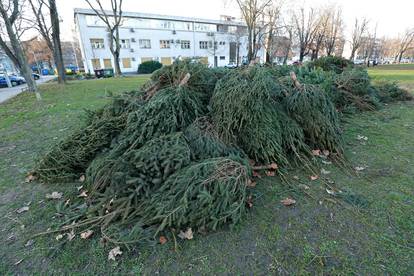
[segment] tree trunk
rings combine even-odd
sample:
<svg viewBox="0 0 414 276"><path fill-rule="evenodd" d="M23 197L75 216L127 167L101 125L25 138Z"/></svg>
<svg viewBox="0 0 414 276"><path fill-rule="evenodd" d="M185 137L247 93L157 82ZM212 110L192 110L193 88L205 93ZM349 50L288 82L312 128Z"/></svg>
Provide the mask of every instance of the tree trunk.
<svg viewBox="0 0 414 276"><path fill-rule="evenodd" d="M63 60L61 44L60 37L60 33L59 18L58 14L55 0L49 0L50 17L51 21L52 29L53 50L53 53L58 74L58 82L63 85L66 81L66 79L65 68Z"/></svg>
<svg viewBox="0 0 414 276"><path fill-rule="evenodd" d="M35 92L37 100L40 101L42 96L38 92L36 84L33 78L31 70L28 64L22 47L15 31L11 22L8 18L4 18L4 22L10 43L12 48L14 52L15 61L17 62L16 66L18 67L26 81L28 88L29 92Z"/></svg>
<svg viewBox="0 0 414 276"><path fill-rule="evenodd" d="M400 52L398 56L398 63L402 63L401 62L403 56L403 52Z"/></svg>
<svg viewBox="0 0 414 276"><path fill-rule="evenodd" d="M269 64L271 64L272 63L271 52L273 41L273 30L272 27L269 31L267 45L266 58L265 62Z"/></svg>
<svg viewBox="0 0 414 276"><path fill-rule="evenodd" d="M327 48L327 56L331 56L332 54L332 49L329 45Z"/></svg>
<svg viewBox="0 0 414 276"><path fill-rule="evenodd" d="M302 63L305 56L305 48L304 50L301 46L299 58L300 63L301 61Z"/></svg>
<svg viewBox="0 0 414 276"><path fill-rule="evenodd" d="M354 47L351 52L350 60L352 61L353 59L354 61L356 49Z"/></svg>
<svg viewBox="0 0 414 276"><path fill-rule="evenodd" d="M120 60L119 55L120 57L119 52L116 52L116 50L113 54L114 58L115 70L115 76L120 77L118 76L122 76L121 75Z"/></svg>

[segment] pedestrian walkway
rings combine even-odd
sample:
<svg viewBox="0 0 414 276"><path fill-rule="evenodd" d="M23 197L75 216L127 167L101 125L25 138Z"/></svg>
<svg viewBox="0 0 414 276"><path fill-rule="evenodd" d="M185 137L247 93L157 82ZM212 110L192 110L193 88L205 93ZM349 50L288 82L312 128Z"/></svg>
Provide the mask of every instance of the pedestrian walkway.
<svg viewBox="0 0 414 276"><path fill-rule="evenodd" d="M22 85L21 85L10 88L0 88L0 104L12 98L26 90L27 86L26 84ZM43 76L38 80L36 82L37 84L41 84L46 82L56 77L54 76Z"/></svg>

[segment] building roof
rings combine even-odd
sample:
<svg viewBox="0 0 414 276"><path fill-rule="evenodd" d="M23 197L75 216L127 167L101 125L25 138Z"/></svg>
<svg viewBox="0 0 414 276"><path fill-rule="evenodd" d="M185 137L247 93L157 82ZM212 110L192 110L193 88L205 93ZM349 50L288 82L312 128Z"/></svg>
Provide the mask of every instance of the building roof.
<svg viewBox="0 0 414 276"><path fill-rule="evenodd" d="M213 24L227 25L232 26L246 26L246 24L242 22L234 21L215 20L209 19L205 19L189 17L175 16L144 13L134 12L123 12L123 17L137 18L152 19L157 19L175 21L180 21L200 23ZM74 14L93 15L97 14L91 9L74 8ZM108 14L112 14L112 11L104 11Z"/></svg>

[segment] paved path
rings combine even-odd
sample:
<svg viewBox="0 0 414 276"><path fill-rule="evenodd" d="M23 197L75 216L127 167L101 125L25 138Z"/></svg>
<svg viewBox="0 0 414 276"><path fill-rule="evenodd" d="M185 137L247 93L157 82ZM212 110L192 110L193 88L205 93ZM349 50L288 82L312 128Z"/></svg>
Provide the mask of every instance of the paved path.
<svg viewBox="0 0 414 276"><path fill-rule="evenodd" d="M22 85L21 85L10 88L0 88L0 104L21 93L27 86L26 84ZM54 76L43 76L38 80L35 82L38 84L40 84L48 81L56 77Z"/></svg>

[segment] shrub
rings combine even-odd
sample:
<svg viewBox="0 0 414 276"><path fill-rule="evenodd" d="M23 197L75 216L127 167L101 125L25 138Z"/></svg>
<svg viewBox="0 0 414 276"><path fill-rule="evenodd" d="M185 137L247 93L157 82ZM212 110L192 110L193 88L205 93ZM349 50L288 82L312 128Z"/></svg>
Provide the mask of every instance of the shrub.
<svg viewBox="0 0 414 276"><path fill-rule="evenodd" d="M342 73L344 69L351 66L352 62L342 57L332 56L325 56L327 57L322 57L313 61L309 63L308 62L308 67L313 68L320 68L325 71L333 71L337 73Z"/></svg>
<svg viewBox="0 0 414 276"><path fill-rule="evenodd" d="M140 64L138 68L138 73L141 74L150 74L159 69L163 66L162 65L160 62L156 61L145 61Z"/></svg>
<svg viewBox="0 0 414 276"><path fill-rule="evenodd" d="M376 83L373 87L376 91L379 99L382 102L387 103L395 101L413 100L413 96L408 93L409 92L405 90L401 88L400 88L396 82L384 81L380 81Z"/></svg>

